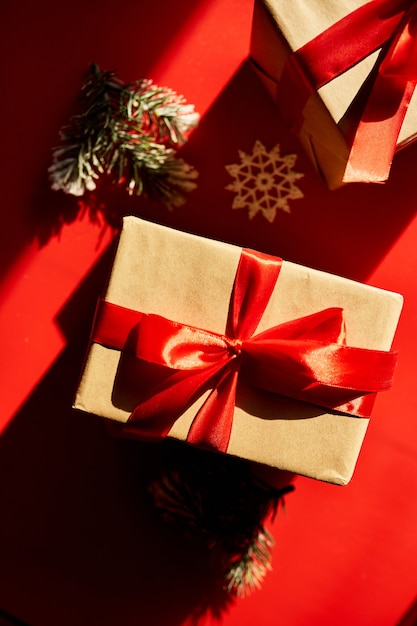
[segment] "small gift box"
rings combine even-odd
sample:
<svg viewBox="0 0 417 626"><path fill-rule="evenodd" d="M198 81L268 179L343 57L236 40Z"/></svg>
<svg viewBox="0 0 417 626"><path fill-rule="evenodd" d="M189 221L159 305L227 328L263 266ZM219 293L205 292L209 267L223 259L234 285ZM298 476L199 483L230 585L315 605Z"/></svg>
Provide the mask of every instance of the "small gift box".
<svg viewBox="0 0 417 626"><path fill-rule="evenodd" d="M390 388L397 355L390 349L402 306L402 296L229 244L206 239L128 216L124 223L106 294L98 306L86 360L74 407L118 422L125 435L153 439L167 436L296 473L339 484L346 484L351 478L367 426L376 392Z"/></svg>
<svg viewBox="0 0 417 626"><path fill-rule="evenodd" d="M255 5L251 49L251 56L259 76L277 104L282 116L298 136L311 160L330 188L336 188L347 182L384 182L388 177L394 152L415 139L417 134L417 95L414 91L417 78L417 2L410 0L374 0L368 3L361 0L256 0Z"/></svg>

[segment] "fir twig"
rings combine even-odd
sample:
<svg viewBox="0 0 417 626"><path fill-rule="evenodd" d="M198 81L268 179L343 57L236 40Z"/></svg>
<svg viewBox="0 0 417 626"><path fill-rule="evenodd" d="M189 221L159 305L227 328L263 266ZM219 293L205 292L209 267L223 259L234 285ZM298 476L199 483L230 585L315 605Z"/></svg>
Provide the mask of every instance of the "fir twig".
<svg viewBox="0 0 417 626"><path fill-rule="evenodd" d="M272 558L272 550L275 544L272 536L264 526L260 525L258 532L248 544L246 550L243 550L241 554L232 559L225 577L225 582L228 592L239 597L247 595L255 589L260 589L263 581L268 572L272 570L271 560Z"/></svg>
<svg viewBox="0 0 417 626"><path fill-rule="evenodd" d="M162 468L160 478L152 483L150 489L156 506L165 520L190 535L204 541L220 565L222 586L232 596L243 596L260 587L265 576L271 569L272 550L274 545L273 537L265 527L266 518L275 516L279 503L283 502L284 495L293 490L292 484L278 490L262 482L253 476L250 463L245 460L187 447L184 456L173 458Z"/></svg>
<svg viewBox="0 0 417 626"><path fill-rule="evenodd" d="M160 200L169 207L176 206L184 202L184 193L195 188L196 170L176 156L176 151L186 140L186 133L198 124L199 116L194 110L194 106L186 103L185 99L170 89L154 85L150 80L141 80L124 84L111 72L100 70L97 65L92 65L90 74L82 88L83 111L73 116L69 124L60 131L62 145L53 150L53 162L49 169L52 189L78 196L95 189L100 176L108 176L116 184L125 188L129 194L145 195Z"/></svg>

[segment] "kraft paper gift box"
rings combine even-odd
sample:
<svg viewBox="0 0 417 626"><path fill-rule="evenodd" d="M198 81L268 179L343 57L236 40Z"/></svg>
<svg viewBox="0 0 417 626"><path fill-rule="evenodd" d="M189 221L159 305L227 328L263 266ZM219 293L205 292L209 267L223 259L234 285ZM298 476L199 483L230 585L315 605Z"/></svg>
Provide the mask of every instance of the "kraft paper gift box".
<svg viewBox="0 0 417 626"><path fill-rule="evenodd" d="M251 56L258 75L276 103L283 117L298 136L308 155L329 188L336 188L347 182L383 182L388 178L393 154L416 138L417 130L417 94L414 89L417 78L417 46L413 39L417 17L417 5L409 0L375 0L371 3L359 0L255 0L251 50ZM401 33L400 44L391 57L387 50ZM363 111L363 122L358 129L358 137L353 139ZM375 78L383 54L385 58L380 68L380 75Z"/></svg>
<svg viewBox="0 0 417 626"><path fill-rule="evenodd" d="M139 422L127 422L154 383L153 375L159 372L160 364L146 361L140 351L133 354L142 341L150 351L157 350L156 330L146 331L146 319L177 325L186 333L191 329L202 329L222 338L227 329L231 296L243 252L240 247L192 235L133 217L126 216L105 295L96 315L92 336L74 405L78 409L115 421L134 434ZM336 484L346 484L351 478L368 424L368 418L322 408L317 404L275 393L258 387L256 367L250 368L242 384L238 378L236 397L231 408L232 421L227 453L267 465ZM365 352L382 351L384 357L396 359L390 350L402 306L401 295L282 260L277 280L262 311L254 336L274 327L286 328L285 323L329 310L343 310L347 345L365 348ZM209 390L194 398L165 433L170 437L186 441L195 415L207 397L213 398ZM103 339L102 327L106 325L106 309L127 315L127 331L116 324ZM258 305L259 298L243 283L242 294L251 293L249 306ZM284 378L294 365L286 366L284 361L274 380ZM214 399L219 415L226 405L220 391ZM265 257L268 265L279 263L274 257ZM233 351L240 342L231 342Z"/></svg>

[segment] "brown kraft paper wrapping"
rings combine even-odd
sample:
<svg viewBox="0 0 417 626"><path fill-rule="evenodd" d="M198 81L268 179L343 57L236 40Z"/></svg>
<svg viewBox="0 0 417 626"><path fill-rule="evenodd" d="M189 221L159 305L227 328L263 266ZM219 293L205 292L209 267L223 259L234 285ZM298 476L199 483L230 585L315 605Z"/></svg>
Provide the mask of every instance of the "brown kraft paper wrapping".
<svg viewBox="0 0 417 626"><path fill-rule="evenodd" d="M239 247L191 235L132 217L126 217L105 297L109 302L145 313L154 313L175 321L219 333L224 333L235 275L241 252ZM319 407L240 385L238 392L228 453L281 469L337 484L346 484L351 478L369 420L345 415L327 413ZM402 306L402 297L397 294L284 261L277 283L257 330L261 331L281 323L333 306L342 307L345 312L348 345L381 350L390 350ZM141 381L135 379L135 358L125 361L119 351L91 343L73 407L122 423L126 422L137 403L136 390ZM170 437L185 440L194 415L203 401L202 397L178 419L169 433Z"/></svg>

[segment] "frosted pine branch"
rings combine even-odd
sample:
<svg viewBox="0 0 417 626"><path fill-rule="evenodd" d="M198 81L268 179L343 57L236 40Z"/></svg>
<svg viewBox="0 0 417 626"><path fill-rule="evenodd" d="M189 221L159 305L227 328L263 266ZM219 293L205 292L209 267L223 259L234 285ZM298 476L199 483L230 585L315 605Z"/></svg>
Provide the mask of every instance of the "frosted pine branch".
<svg viewBox="0 0 417 626"><path fill-rule="evenodd" d="M94 64L89 75L82 88L83 111L75 116L60 132L62 144L53 150L53 161L48 171L52 189L78 196L95 189L101 176L109 176L113 182L125 188L129 194L145 195L161 201L170 208L184 202L184 194L195 188L196 170L176 156L176 151L186 140L188 132L198 124L199 116L194 110L194 106L186 103L184 97L165 87L160 87L145 79L124 84L111 72L103 72Z"/></svg>

